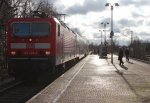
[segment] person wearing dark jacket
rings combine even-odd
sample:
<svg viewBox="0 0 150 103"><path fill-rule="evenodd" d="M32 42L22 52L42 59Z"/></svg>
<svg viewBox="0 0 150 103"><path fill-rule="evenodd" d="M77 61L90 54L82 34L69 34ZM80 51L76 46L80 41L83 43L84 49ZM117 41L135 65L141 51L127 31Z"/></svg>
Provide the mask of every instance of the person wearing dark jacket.
<svg viewBox="0 0 150 103"><path fill-rule="evenodd" d="M119 49L118 60L120 61L119 65L123 65L124 63L122 59L123 57L123 49L121 48Z"/></svg>
<svg viewBox="0 0 150 103"><path fill-rule="evenodd" d="M129 49L127 47L125 51L126 61L129 62Z"/></svg>

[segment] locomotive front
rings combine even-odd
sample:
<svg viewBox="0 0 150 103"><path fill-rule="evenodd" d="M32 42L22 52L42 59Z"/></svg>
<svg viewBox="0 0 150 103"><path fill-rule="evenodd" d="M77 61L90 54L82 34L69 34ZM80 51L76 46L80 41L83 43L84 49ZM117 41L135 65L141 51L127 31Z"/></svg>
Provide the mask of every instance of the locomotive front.
<svg viewBox="0 0 150 103"><path fill-rule="evenodd" d="M55 40L51 32L53 31L52 29L51 20L49 19L33 18L16 18L12 19L8 22L8 26L7 45L7 53L8 63L9 73L19 77L27 74L23 74L28 72L35 73L35 74L39 72L40 72L40 67L46 69L50 66L48 65L54 64L56 64L52 61L54 57L52 55L54 54L55 48L54 49L52 45L55 45Z"/></svg>

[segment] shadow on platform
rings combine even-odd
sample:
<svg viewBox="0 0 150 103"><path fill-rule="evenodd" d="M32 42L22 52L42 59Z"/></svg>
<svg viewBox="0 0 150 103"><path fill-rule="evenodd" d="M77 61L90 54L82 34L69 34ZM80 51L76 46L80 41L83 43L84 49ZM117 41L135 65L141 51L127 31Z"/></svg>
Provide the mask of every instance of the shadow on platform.
<svg viewBox="0 0 150 103"><path fill-rule="evenodd" d="M122 65L120 65L120 67L126 70L128 70L128 68L126 66Z"/></svg>
<svg viewBox="0 0 150 103"><path fill-rule="evenodd" d="M99 57L99 59L110 59L106 56L104 57Z"/></svg>
<svg viewBox="0 0 150 103"><path fill-rule="evenodd" d="M133 64L135 63L129 61L128 63Z"/></svg>

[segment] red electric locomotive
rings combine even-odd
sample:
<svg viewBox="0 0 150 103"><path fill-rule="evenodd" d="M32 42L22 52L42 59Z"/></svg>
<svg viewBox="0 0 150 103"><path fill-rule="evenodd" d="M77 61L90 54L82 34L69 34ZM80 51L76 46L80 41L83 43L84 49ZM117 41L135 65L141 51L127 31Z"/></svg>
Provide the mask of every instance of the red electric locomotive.
<svg viewBox="0 0 150 103"><path fill-rule="evenodd" d="M9 20L8 24L7 45L7 50L8 66L10 74L14 74L17 77L21 77L30 73L30 74L34 75L44 72L42 71L47 71L52 72L56 71L56 66L64 66L66 62L71 61L77 60L86 55L88 52L87 44L85 38L84 39L80 36L76 34L70 29L62 22L61 22L55 18L51 17L52 18L14 18Z"/></svg>

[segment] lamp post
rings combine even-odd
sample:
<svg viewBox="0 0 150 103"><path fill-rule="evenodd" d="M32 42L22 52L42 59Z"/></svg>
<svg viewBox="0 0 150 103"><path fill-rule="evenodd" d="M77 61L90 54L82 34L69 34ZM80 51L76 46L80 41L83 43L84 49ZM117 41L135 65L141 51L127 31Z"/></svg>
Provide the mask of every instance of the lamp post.
<svg viewBox="0 0 150 103"><path fill-rule="evenodd" d="M110 6L111 8L111 30L110 34L111 42L111 62L113 65L113 38L114 34L113 29L113 6L119 6L119 4L117 3L112 4L108 3L106 3L105 6Z"/></svg>
<svg viewBox="0 0 150 103"><path fill-rule="evenodd" d="M104 25L104 30L103 30L105 33L104 44L104 48L102 48L103 50L102 49L103 53L103 57L104 55L107 59L107 48L106 35L106 25L110 23L106 22L103 22L100 24Z"/></svg>
<svg viewBox="0 0 150 103"><path fill-rule="evenodd" d="M129 31L131 32L131 45L132 47L133 37L133 31Z"/></svg>
<svg viewBox="0 0 150 103"><path fill-rule="evenodd" d="M101 32L101 42L100 53L99 54L101 58L102 56L102 30L98 30Z"/></svg>
<svg viewBox="0 0 150 103"><path fill-rule="evenodd" d="M105 37L105 39L104 42L106 46L106 25L110 23L107 22L103 22L100 24L104 25Z"/></svg>

